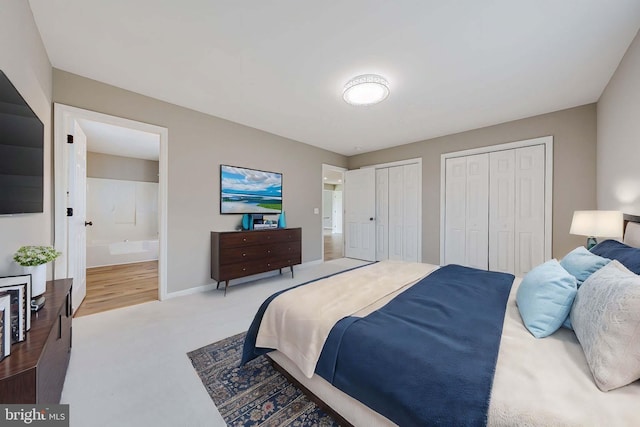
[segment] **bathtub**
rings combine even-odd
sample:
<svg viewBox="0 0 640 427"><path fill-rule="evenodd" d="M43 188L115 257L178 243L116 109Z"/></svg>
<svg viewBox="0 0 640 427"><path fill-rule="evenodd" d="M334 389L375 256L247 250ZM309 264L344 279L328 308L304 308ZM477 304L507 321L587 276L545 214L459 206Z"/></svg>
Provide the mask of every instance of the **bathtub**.
<svg viewBox="0 0 640 427"><path fill-rule="evenodd" d="M158 251L159 245L158 240L144 240L130 241L126 240L117 242L93 241L87 244L86 253L86 268L132 263L155 260L158 260Z"/></svg>

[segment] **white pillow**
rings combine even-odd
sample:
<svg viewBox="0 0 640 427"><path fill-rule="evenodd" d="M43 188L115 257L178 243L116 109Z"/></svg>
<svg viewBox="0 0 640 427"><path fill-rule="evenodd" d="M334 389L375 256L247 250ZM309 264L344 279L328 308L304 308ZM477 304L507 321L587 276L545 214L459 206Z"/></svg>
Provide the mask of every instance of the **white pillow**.
<svg viewBox="0 0 640 427"><path fill-rule="evenodd" d="M640 248L640 223L632 222L628 222L625 231L624 239L623 243L629 246L636 248Z"/></svg>
<svg viewBox="0 0 640 427"><path fill-rule="evenodd" d="M603 391L607 391L624 386L640 378L640 276L634 274L615 259L607 265L591 275L578 290L570 315L573 328L582 347L597 386Z"/></svg>

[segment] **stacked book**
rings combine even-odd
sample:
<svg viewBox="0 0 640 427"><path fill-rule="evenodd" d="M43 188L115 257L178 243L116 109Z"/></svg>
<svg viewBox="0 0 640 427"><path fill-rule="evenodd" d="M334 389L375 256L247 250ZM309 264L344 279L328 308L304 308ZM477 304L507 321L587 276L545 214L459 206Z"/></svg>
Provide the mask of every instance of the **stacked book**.
<svg viewBox="0 0 640 427"><path fill-rule="evenodd" d="M27 331L31 328L31 275L21 275L19 276L0 277L0 360L10 355L11 345L25 340Z"/></svg>

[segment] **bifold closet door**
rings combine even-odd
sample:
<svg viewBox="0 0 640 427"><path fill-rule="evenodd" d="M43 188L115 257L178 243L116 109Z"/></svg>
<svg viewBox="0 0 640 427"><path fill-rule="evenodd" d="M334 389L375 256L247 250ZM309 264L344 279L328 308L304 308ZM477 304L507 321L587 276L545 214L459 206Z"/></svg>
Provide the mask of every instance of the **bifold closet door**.
<svg viewBox="0 0 640 427"><path fill-rule="evenodd" d="M388 258L392 260L401 260L409 262L418 262L418 235L419 225L418 221L419 177L418 164L408 164L410 165L397 166L388 168L388 215L389 231L388 240L389 244L388 253Z"/></svg>
<svg viewBox="0 0 640 427"><path fill-rule="evenodd" d="M418 262L419 229L419 209L420 173L418 164L411 164L403 166L403 183L402 187L403 197L403 225L402 229L403 235L403 260L409 262Z"/></svg>
<svg viewBox="0 0 640 427"><path fill-rule="evenodd" d="M479 154L467 157L467 180L466 203L466 242L465 265L476 268L483 269L488 269L488 248L489 244L488 240L489 226L488 222L489 200L489 176L488 172L489 162L489 154Z"/></svg>
<svg viewBox="0 0 640 427"><path fill-rule="evenodd" d="M514 242L515 216L515 150L505 150L490 153L490 173L489 248L489 270L511 273L515 272Z"/></svg>
<svg viewBox="0 0 640 427"><path fill-rule="evenodd" d="M488 216L489 182L488 170L489 158L488 154L480 154L446 160L445 183L445 264L457 264L484 269L488 269Z"/></svg>
<svg viewBox="0 0 640 427"><path fill-rule="evenodd" d="M389 172L388 168L376 169L376 260L381 261L389 258Z"/></svg>
<svg viewBox="0 0 640 427"><path fill-rule="evenodd" d="M514 251L515 265L514 272L516 276L522 277L535 266L544 262L545 222L545 147L541 145L515 149L515 221L514 225L515 233Z"/></svg>

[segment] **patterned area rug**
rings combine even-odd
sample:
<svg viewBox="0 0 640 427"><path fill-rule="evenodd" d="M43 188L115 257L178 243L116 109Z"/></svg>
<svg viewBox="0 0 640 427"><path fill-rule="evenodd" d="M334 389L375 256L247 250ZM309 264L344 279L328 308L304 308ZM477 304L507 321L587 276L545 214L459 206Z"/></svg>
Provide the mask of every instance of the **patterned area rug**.
<svg viewBox="0 0 640 427"><path fill-rule="evenodd" d="M271 366L270 362L265 356L261 356L242 367L239 367L245 333L241 333L193 351L187 354L212 399L228 426L338 426L336 422Z"/></svg>

